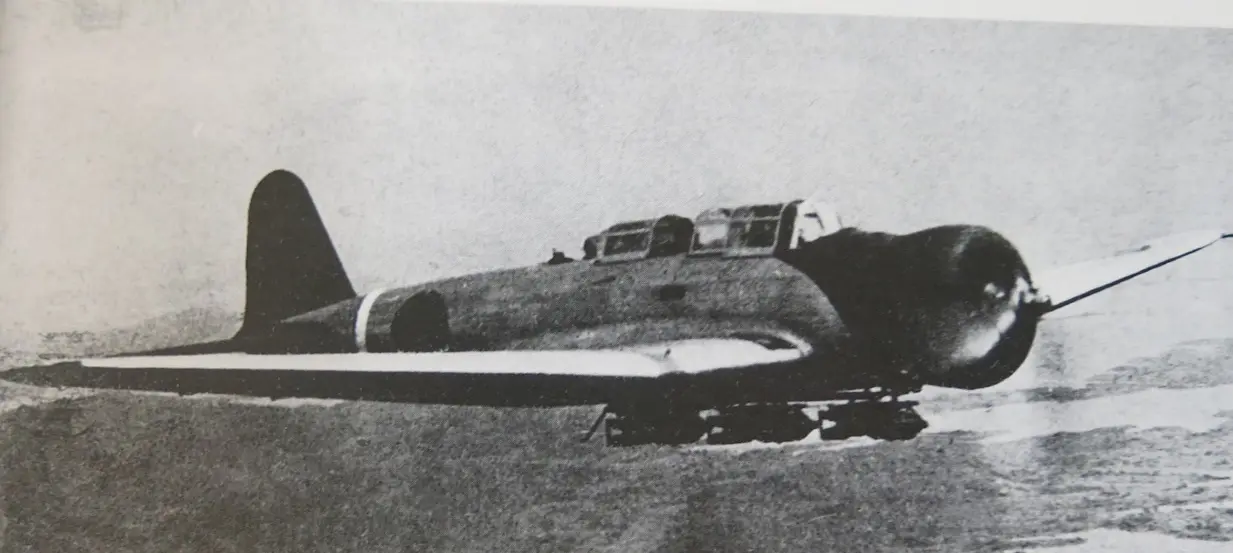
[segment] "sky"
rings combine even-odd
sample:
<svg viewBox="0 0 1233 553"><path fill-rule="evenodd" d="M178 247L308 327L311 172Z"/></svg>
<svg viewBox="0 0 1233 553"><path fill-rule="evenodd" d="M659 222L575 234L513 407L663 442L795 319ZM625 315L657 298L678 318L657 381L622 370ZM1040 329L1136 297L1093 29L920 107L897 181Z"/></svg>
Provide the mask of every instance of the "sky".
<svg viewBox="0 0 1233 553"><path fill-rule="evenodd" d="M304 177L358 290L543 261L554 247L576 254L584 238L614 222L671 213L692 216L711 206L822 195L862 227L899 233L954 221L990 225L1014 240L1035 266L1099 256L1172 231L1229 227L1233 192L1233 30L594 8L420 4L339 0L191 2L164 0L4 1L0 34L0 330L15 333L122 325L190 306L242 309L245 214L253 185L276 167Z"/></svg>

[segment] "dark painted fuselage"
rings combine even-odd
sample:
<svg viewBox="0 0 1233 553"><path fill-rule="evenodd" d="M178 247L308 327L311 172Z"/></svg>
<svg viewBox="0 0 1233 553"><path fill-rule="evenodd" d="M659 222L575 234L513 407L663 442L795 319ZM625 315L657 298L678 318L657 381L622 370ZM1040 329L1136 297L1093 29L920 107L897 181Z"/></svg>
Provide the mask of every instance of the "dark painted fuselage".
<svg viewBox="0 0 1233 553"><path fill-rule="evenodd" d="M925 383L976 389L1005 379L1023 362L1035 333L1035 316L1022 316L975 357L958 360L955 353L970 333L989 326L999 314L1020 308L1017 303L982 296L985 285L992 282L1009 294L1016 278L1028 276L1016 251L999 236L982 227L940 227L902 236L851 230L823 238L777 257L712 258L681 255L615 263L577 262L519 268L457 277L369 294L287 319L275 330L296 342L313 344L314 352L477 351L615 348L667 341L745 335L790 336L808 343L813 354L802 363L766 368L766 378L739 382L717 375L710 387L705 377L692 380L693 391L718 401L800 401L833 399L843 392L876 387L910 393Z"/></svg>
<svg viewBox="0 0 1233 553"><path fill-rule="evenodd" d="M381 293L370 313L367 343L369 351L395 350L388 325L404 300L429 289L442 295L449 312L451 349L476 350L576 349L611 348L661 341L724 336L741 331L778 333L786 330L808 339L816 347L836 339L842 324L824 293L803 272L776 258L712 259L677 256L609 264L578 262L562 265L529 267L448 279Z"/></svg>

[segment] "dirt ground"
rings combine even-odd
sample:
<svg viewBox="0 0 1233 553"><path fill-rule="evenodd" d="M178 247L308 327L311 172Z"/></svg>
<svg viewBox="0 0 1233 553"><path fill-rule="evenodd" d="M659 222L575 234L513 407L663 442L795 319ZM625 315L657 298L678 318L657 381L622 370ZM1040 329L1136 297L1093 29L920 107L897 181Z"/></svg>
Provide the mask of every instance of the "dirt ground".
<svg viewBox="0 0 1233 553"><path fill-rule="evenodd" d="M1032 551L1164 549L1182 551L1233 548L1233 428L1224 410L1233 411L1233 340L1207 340L1178 345L1163 354L1101 372L1081 387L1001 391L937 398L922 409L934 426L912 442L806 442L785 447L608 449L576 440L594 412L584 409L548 411L426 407L347 403L331 405L242 404L223 398L183 398L110 392L46 401L51 392L5 385L0 391L8 408L0 417L0 487L3 551L790 551L823 550L900 551ZM1155 410L1173 415L1146 424L1134 415Z"/></svg>

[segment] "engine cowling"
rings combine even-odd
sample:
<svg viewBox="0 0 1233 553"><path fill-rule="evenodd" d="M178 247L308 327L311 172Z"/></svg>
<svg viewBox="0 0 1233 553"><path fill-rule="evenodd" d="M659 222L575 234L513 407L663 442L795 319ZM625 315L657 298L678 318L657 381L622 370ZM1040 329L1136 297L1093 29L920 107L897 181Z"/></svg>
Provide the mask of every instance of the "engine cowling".
<svg viewBox="0 0 1233 553"><path fill-rule="evenodd" d="M805 244L795 255L795 263L823 289L852 333L859 338L880 361L892 369L917 375L924 384L965 389L984 388L1005 380L1024 362L1034 341L1039 316L1037 298L1029 272L1018 250L1000 234L983 226L952 225L935 227L910 234L871 233L850 228Z"/></svg>

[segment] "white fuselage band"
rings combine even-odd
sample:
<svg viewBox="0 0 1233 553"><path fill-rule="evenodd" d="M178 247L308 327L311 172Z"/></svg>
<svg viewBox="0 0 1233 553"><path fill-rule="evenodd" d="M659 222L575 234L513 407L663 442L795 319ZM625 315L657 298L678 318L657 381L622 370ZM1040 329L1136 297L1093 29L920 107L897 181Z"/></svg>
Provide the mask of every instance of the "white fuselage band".
<svg viewBox="0 0 1233 553"><path fill-rule="evenodd" d="M359 352L367 352L367 340L369 319L370 313L376 301L386 290L384 289L379 289L371 292L366 295L361 302L358 308L354 332L355 338L355 343Z"/></svg>

